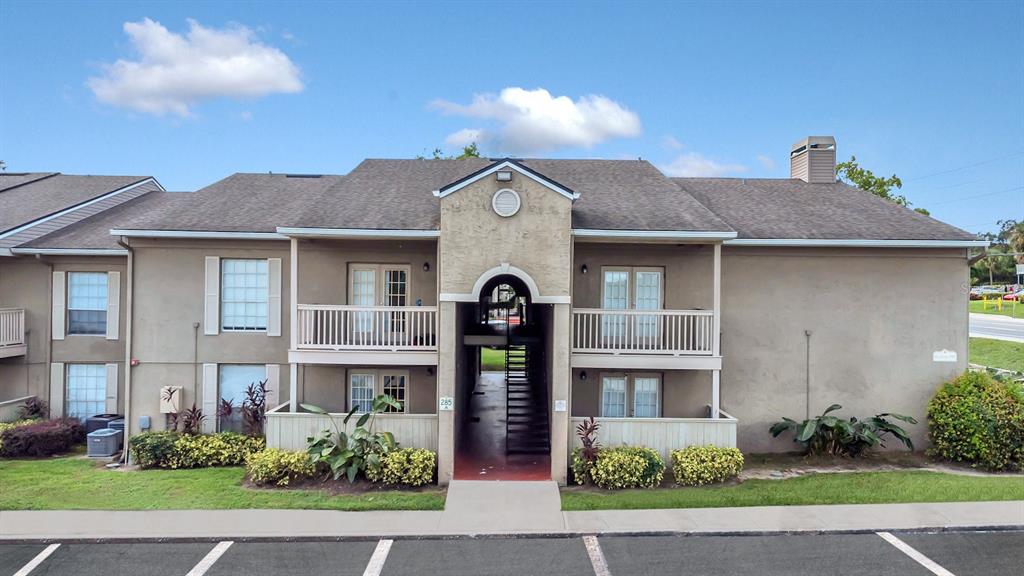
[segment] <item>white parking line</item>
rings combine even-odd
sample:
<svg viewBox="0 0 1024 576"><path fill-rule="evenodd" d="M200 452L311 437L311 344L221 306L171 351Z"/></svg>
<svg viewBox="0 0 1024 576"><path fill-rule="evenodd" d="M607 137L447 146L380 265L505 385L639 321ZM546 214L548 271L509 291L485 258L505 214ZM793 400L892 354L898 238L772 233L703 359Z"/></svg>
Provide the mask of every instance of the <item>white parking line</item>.
<svg viewBox="0 0 1024 576"><path fill-rule="evenodd" d="M879 532L876 534L937 576L955 576L953 573L947 570L929 558L901 540L889 532Z"/></svg>
<svg viewBox="0 0 1024 576"><path fill-rule="evenodd" d="M29 574L53 553L60 545L59 543L49 545L38 554L29 562L12 576L26 576Z"/></svg>
<svg viewBox="0 0 1024 576"><path fill-rule="evenodd" d="M203 576L230 547L234 543L231 541L222 541L217 544L203 559L188 572L186 576Z"/></svg>
<svg viewBox="0 0 1024 576"><path fill-rule="evenodd" d="M380 575L394 540L386 539L382 539L378 543L362 576L378 576Z"/></svg>
<svg viewBox="0 0 1024 576"><path fill-rule="evenodd" d="M595 574L595 576L611 576L605 557L596 536L591 535L582 537Z"/></svg>

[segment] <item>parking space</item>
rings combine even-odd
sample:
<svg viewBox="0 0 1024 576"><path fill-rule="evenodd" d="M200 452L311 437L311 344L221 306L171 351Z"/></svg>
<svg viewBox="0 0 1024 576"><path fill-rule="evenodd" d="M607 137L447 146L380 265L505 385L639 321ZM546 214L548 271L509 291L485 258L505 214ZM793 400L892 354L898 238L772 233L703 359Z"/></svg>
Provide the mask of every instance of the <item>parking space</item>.
<svg viewBox="0 0 1024 576"><path fill-rule="evenodd" d="M854 534L850 535L706 536L639 537L622 538L608 537L599 539L611 574L645 575L682 574L698 576L709 575L783 575L790 576L861 573L874 575L913 576L931 576L927 570L874 534Z"/></svg>
<svg viewBox="0 0 1024 576"><path fill-rule="evenodd" d="M88 544L62 544L33 566L33 560L48 547L42 544L0 545L0 575L49 575L108 576L112 574L218 576L256 576L285 574L398 576L432 574L476 576L549 575L581 576L640 575L783 575L788 576L862 573L876 575L894 575L1017 576L1024 565L1024 532L967 532L959 533L897 533L893 535L860 534L741 536L647 536L590 538L590 551L583 538L504 538L343 542L284 542ZM933 561L932 571L924 565Z"/></svg>
<svg viewBox="0 0 1024 576"><path fill-rule="evenodd" d="M964 533L898 534L901 540L957 576L975 576L1005 574L1024 574L1024 532L962 532Z"/></svg>
<svg viewBox="0 0 1024 576"><path fill-rule="evenodd" d="M234 543L207 572L207 576L277 576L296 573L311 576L359 576L363 574L376 545L375 541L362 542L302 542Z"/></svg>
<svg viewBox="0 0 1024 576"><path fill-rule="evenodd" d="M426 573L459 576L547 575L554 574L569 576L593 576L594 572L581 538L551 538L547 539L505 538L474 540L470 539L431 541L395 541L382 572L384 576L422 575Z"/></svg>

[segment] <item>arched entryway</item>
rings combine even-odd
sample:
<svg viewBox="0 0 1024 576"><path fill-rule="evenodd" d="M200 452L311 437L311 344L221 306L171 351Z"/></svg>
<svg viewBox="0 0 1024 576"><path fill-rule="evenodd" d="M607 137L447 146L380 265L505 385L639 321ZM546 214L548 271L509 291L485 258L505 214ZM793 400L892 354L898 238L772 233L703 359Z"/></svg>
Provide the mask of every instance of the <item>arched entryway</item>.
<svg viewBox="0 0 1024 576"><path fill-rule="evenodd" d="M478 301L464 304L463 357L467 359L463 376L466 409L457 416L455 475L456 479L545 480L550 478L550 425L548 409L548 370L545 320L550 317L550 306L535 303L536 286L528 275L517 270L504 269L497 273L486 273L477 283L473 291Z"/></svg>

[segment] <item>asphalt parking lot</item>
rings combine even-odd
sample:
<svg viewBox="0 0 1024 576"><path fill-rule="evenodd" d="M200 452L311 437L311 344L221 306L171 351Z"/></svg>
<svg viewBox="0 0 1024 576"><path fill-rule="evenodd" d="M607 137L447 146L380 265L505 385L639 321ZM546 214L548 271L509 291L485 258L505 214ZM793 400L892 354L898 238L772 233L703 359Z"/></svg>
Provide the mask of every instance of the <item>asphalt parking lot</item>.
<svg viewBox="0 0 1024 576"><path fill-rule="evenodd" d="M442 540L162 543L120 543L0 544L0 575L59 575L98 576L125 575L254 576L290 574L363 576L440 574L453 576L526 575L606 576L611 575L821 575L859 573L877 575L1020 575L1024 566L1024 531L988 532L897 533L888 538L877 534L824 534L748 536L656 536L548 538L466 538Z"/></svg>

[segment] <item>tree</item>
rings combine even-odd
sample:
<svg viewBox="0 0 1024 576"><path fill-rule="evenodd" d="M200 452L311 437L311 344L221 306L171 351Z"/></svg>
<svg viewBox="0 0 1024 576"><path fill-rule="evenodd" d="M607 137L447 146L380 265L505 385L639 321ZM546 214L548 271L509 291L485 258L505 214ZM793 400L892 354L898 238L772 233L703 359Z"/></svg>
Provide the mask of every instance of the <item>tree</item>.
<svg viewBox="0 0 1024 576"><path fill-rule="evenodd" d="M894 174L887 178L875 176L872 171L859 166L854 155L849 161L839 163L836 167L837 177L841 180L884 199L908 208L911 204L905 196L894 193L894 189L898 190L902 188L902 180Z"/></svg>
<svg viewBox="0 0 1024 576"><path fill-rule="evenodd" d="M1012 251L1017 253L1015 260L1019 263L1024 264L1024 221L1016 222L1007 227L1007 241ZM1014 221L1003 221L1008 223Z"/></svg>
<svg viewBox="0 0 1024 576"><path fill-rule="evenodd" d="M450 160L453 159L458 159L477 158L481 157L477 144L475 142L463 147L462 152L457 156L451 155L445 156L441 148L435 148L431 154L433 160L444 159ZM416 159L425 159L424 155L419 155Z"/></svg>
<svg viewBox="0 0 1024 576"><path fill-rule="evenodd" d="M0 171L5 171L6 169L6 163L2 160L0 160Z"/></svg>

